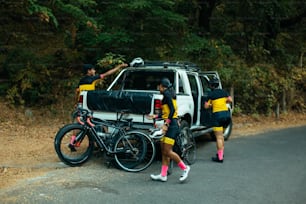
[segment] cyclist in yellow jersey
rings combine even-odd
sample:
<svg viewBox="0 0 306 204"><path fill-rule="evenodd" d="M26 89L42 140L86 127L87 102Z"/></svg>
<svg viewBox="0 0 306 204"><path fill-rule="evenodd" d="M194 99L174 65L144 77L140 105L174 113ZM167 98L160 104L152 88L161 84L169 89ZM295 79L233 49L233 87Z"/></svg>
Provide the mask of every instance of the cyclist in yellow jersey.
<svg viewBox="0 0 306 204"><path fill-rule="evenodd" d="M179 133L179 128L177 118L177 110L176 95L171 83L168 78L163 78L160 83L159 87L160 93L164 94L163 95L162 104L162 112L161 116L164 120L164 124L162 128L164 135L161 140L162 162L161 173L157 175L151 175L151 180L162 181L164 182L167 181L167 175L169 163L171 159L176 162L183 172L183 173L179 179L182 183L188 176L189 170L190 172L190 167L184 163L178 154L173 151L173 147L177 136ZM147 118L156 118L160 116L152 115Z"/></svg>
<svg viewBox="0 0 306 204"><path fill-rule="evenodd" d="M76 88L76 92L75 96L76 100L76 105L78 102L80 93L82 92L80 91L88 91L95 90L95 88L97 81L104 78L105 77L115 73L121 68L127 67L129 65L127 64L124 63L117 65L115 68L111 69L106 72L102 74L96 74L96 72L95 67L91 64L84 64L83 67L83 71L85 75L85 76L80 79L78 87ZM68 146L72 152L75 152L76 150L74 146L75 137L76 133L74 132L70 140L70 144ZM103 130L107 132L107 128L105 126Z"/></svg>
<svg viewBox="0 0 306 204"><path fill-rule="evenodd" d="M95 90L95 87L98 80L102 79L107 76L111 75L115 73L121 68L127 67L129 65L127 64L124 63L117 65L115 68L111 69L106 72L102 74L96 74L96 71L94 66L90 64L85 64L83 65L83 69L85 76L81 78L79 82L78 87L76 90L76 100L78 100L79 96L81 91L86 91Z"/></svg>
<svg viewBox="0 0 306 204"><path fill-rule="evenodd" d="M212 161L216 162L223 163L224 157L224 139L223 132L224 128L228 126L230 124L231 120L231 116L227 106L227 103L232 103L232 99L227 92L221 89L218 89L219 84L219 80L216 78L214 78L210 80L209 85L212 90L208 95L208 100L205 102L204 107L207 108L212 108L213 118L213 130L216 137L216 141L217 151L216 157L212 157Z"/></svg>

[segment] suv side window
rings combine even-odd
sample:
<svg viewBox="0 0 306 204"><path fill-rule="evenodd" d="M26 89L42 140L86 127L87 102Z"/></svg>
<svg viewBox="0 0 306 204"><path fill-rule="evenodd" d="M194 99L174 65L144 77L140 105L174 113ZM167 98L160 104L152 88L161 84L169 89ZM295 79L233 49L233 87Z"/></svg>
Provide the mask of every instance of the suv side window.
<svg viewBox="0 0 306 204"><path fill-rule="evenodd" d="M198 91L197 82L195 76L191 75L188 74L188 77L192 93L193 96L197 96L199 94Z"/></svg>
<svg viewBox="0 0 306 204"><path fill-rule="evenodd" d="M178 83L179 87L179 94L184 94L185 92L182 79L179 74L179 79Z"/></svg>
<svg viewBox="0 0 306 204"><path fill-rule="evenodd" d="M204 96L207 96L208 92L211 91L209 87L208 80L208 79L203 76L200 76L200 79L202 84Z"/></svg>
<svg viewBox="0 0 306 204"><path fill-rule="evenodd" d="M188 75L188 79L189 81L192 94L193 101L194 105L194 112L193 119L193 123L197 121L198 115L198 101L199 91L198 89L196 76L189 74Z"/></svg>

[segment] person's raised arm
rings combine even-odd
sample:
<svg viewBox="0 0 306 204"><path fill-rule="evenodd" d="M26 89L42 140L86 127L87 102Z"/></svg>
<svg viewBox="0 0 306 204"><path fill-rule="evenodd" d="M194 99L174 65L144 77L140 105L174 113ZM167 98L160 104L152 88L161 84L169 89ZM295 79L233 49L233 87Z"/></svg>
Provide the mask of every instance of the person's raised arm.
<svg viewBox="0 0 306 204"><path fill-rule="evenodd" d="M101 79L107 76L111 75L115 73L120 69L128 66L128 64L124 63L122 64L120 64L115 67L116 68L111 69L106 72L102 74L100 74L100 77Z"/></svg>

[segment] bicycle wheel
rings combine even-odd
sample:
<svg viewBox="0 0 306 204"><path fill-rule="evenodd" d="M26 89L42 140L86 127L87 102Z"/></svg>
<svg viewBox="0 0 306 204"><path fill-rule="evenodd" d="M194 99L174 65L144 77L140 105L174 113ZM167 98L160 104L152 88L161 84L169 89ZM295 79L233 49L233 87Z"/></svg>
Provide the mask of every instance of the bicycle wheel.
<svg viewBox="0 0 306 204"><path fill-rule="evenodd" d="M182 128L179 136L180 138L179 143L180 141L179 147L180 145L180 150L182 159L188 164L190 165L194 163L195 163L196 157L196 145L195 140L190 129L187 127L183 127L185 128Z"/></svg>
<svg viewBox="0 0 306 204"><path fill-rule="evenodd" d="M94 147L94 143L92 137L88 133L83 127L82 125L76 123L74 124L70 124L66 125L59 130L55 137L54 144L55 149L57 154L61 161L70 166L78 166L86 162L90 157L92 153ZM72 146L71 145L73 138L71 137L75 138Z"/></svg>
<svg viewBox="0 0 306 204"><path fill-rule="evenodd" d="M123 169L130 172L138 172L144 170L149 167L151 163L152 163L156 153L154 143L149 136L142 132L136 131L130 131L125 135L121 136L115 143L114 149L115 153L115 160L118 166Z"/></svg>

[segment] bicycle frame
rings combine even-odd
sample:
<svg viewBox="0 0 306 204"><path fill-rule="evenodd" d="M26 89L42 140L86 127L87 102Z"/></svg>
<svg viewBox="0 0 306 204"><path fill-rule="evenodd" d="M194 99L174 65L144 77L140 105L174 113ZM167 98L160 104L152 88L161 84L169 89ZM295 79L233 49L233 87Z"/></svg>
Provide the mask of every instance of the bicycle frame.
<svg viewBox="0 0 306 204"><path fill-rule="evenodd" d="M121 114L119 118L116 122L104 121L95 121L93 117L91 115L87 115L89 113L85 110L86 114L82 114L77 116L77 122L83 126L85 130L84 134L76 136L76 141L82 141L85 135L89 132L89 134L93 137L95 142L97 142L98 146L102 149L106 150L108 154L112 154L121 153L112 149L114 140L113 142L108 145L104 143L106 142L101 138L99 136L95 128L95 126L99 125L114 129L110 136L112 138L116 137L118 135L125 135L126 133L125 128L121 125L127 122L128 123L128 127L131 128L132 124L132 120L122 121L122 118L125 112L121 112ZM86 120L82 120L82 117L86 115ZM129 141L126 141L131 148L132 146Z"/></svg>
<svg viewBox="0 0 306 204"><path fill-rule="evenodd" d="M134 172L138 172L147 168L153 160L153 155L155 155L155 147L150 137L146 134L140 131L133 129L132 124L132 119L126 119L121 122L122 115L125 113L121 112L120 118L116 121L104 121L100 120L98 121L93 118L91 112L81 108L77 110L77 123L68 124L59 129L59 130L56 134L54 141L54 147L59 158L66 164L72 166L76 166L84 164L91 156L95 144L105 153L112 156L117 166L127 171ZM101 127L101 135L99 129Z"/></svg>
<svg viewBox="0 0 306 204"><path fill-rule="evenodd" d="M85 135L89 133L94 139L95 142L97 142L98 146L102 149L106 150L108 154L113 154L120 153L117 151L115 151L111 148L113 147L112 145L114 141L109 145L107 145L103 139L99 136L95 128L95 126L101 125L109 128L113 128L114 130L109 137L114 138L118 135L125 135L126 133L123 127L114 123L112 123L108 121L93 121L94 118L89 118L84 122L78 117L77 121L78 121L79 124L83 125L85 131L81 131L82 134L76 136L76 141L81 142L82 142L83 139ZM132 145L128 143L130 147Z"/></svg>

